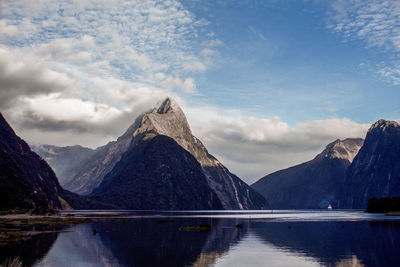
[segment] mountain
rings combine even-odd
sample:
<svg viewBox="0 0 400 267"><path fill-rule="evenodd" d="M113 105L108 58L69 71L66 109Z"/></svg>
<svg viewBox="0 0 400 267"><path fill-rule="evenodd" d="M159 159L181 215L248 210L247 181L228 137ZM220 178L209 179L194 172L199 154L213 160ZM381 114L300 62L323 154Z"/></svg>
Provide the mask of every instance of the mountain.
<svg viewBox="0 0 400 267"><path fill-rule="evenodd" d="M173 169L178 166L191 169L193 173L193 180L199 179L199 187L203 186L201 177L205 177L208 187L215 193L223 209L260 209L268 207L264 198L233 174L208 152L200 140L193 136L183 111L175 102L168 98L152 110L141 115L135 121L121 137L103 147L97 149L93 155L76 167L71 180L65 187L76 192L87 194L92 192L96 199L100 199L100 194L106 195L108 185L110 191L121 190L125 191L124 184L121 177L128 181L132 179L138 183L131 183L132 188L146 182L146 179L153 179L152 183L156 184L158 175L166 175L163 170L159 170L159 165L143 165L133 166L134 162L141 157L147 158L151 164L167 164L169 175L182 177L188 174ZM174 161L165 163L165 159L158 158L156 146L164 147L163 156L171 155L175 158L186 158L181 166ZM200 167L198 169L195 165L185 152L190 153L198 163ZM211 194L206 190L207 201L210 201ZM170 139L163 138L151 140L159 136L165 136ZM193 184L192 180L185 185ZM154 155L147 151L152 150ZM152 160L152 156L158 159Z"/></svg>
<svg viewBox="0 0 400 267"><path fill-rule="evenodd" d="M111 209L116 207L110 204L98 202L87 197L81 196L63 189L59 183L57 178L54 172L47 162L34 152L25 141L18 137L0 112L0 210L11 211L17 209L25 211L32 211L36 213L47 213L62 209Z"/></svg>
<svg viewBox="0 0 400 267"><path fill-rule="evenodd" d="M346 139L342 141L337 140L327 145L323 151L312 160L286 169L275 172L264 177L259 180L252 185L253 188L264 196L271 207L275 209L312 209L327 208L330 204L334 208L338 207L343 196L345 185L346 172L363 143L363 139Z"/></svg>
<svg viewBox="0 0 400 267"><path fill-rule="evenodd" d="M73 172L76 166L90 157L96 152L92 149L88 148L77 145L73 146L60 147L51 145L32 145L31 149L43 158L53 169L56 174L59 181L62 186L69 182L70 173Z"/></svg>
<svg viewBox="0 0 400 267"><path fill-rule="evenodd" d="M180 146L172 139L163 135L158 135L153 138L145 140L130 148L122 157L110 173L106 175L104 180L99 187L95 189L91 197L99 202L112 203L118 203L118 207L122 209L138 209L145 210L149 209L164 210L188 210L211 209L222 209L222 204L212 189L208 186L207 179L202 172L200 165L194 157Z"/></svg>
<svg viewBox="0 0 400 267"><path fill-rule="evenodd" d="M0 209L5 210L11 210L17 208L24 210L34 210L41 213L63 208L60 197L63 191L53 171L44 160L31 150L27 143L17 136L0 112Z"/></svg>
<svg viewBox="0 0 400 267"><path fill-rule="evenodd" d="M374 197L378 198L389 197L400 197L400 125L394 121L379 120L371 126L367 133L364 144L358 153L348 170L346 181L345 180L347 191L343 206L354 208L366 208L368 200Z"/></svg>
<svg viewBox="0 0 400 267"><path fill-rule="evenodd" d="M63 177L65 181L64 188L76 193L83 195L89 195L97 187L98 187L103 180L105 175L109 173L127 150L132 141L134 131L140 126L142 116L141 114L127 130L126 132L115 141L109 142L109 143L90 152L91 155L69 168L70 172L66 173Z"/></svg>

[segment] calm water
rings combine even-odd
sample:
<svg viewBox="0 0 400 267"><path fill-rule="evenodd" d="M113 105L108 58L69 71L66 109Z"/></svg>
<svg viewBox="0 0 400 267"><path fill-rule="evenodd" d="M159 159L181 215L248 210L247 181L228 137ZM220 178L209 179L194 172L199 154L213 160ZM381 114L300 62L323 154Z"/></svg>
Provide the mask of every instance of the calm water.
<svg viewBox="0 0 400 267"><path fill-rule="evenodd" d="M0 263L6 258L18 255L26 265L45 266L322 266L400 266L400 218L346 211L291 211L259 212L217 212L122 212L125 217L132 219L128 222L111 221L77 225L62 228L71 232L43 234L17 245L0 247ZM212 225L211 232L192 232L178 231L181 226L196 226L201 223L208 223ZM243 224L243 228L236 228L237 223ZM97 234L93 234L93 229L97 229Z"/></svg>

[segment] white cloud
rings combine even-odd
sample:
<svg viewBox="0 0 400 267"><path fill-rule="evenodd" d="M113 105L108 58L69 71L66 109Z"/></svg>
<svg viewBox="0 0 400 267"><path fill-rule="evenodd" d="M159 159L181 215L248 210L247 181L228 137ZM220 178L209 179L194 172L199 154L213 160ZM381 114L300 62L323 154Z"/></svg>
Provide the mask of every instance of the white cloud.
<svg viewBox="0 0 400 267"><path fill-rule="evenodd" d="M193 94L197 92L196 82L190 72L201 72L206 70L210 63L210 58L218 53L217 49L225 44L213 34L198 47L194 38L207 23L197 19L176 0L160 1L151 0L143 1L91 1L63 0L11 1L0 1L0 38L2 42L0 49L0 106L6 117L21 136L31 143L47 143L59 145L79 144L94 147L102 145L122 134L140 113L152 107L161 99L169 95L185 106L185 102L179 98L181 92ZM278 117L270 118L257 118L244 115L238 111L199 106L184 108L194 132L218 158L234 172L250 181L271 171L310 159L328 143L337 138L363 136L367 127L345 119L336 119L304 122L292 128ZM347 28L343 21L341 26L336 25L337 30ZM397 41L392 37L388 42L397 45ZM384 69L388 76L393 76L389 69Z"/></svg>
<svg viewBox="0 0 400 267"><path fill-rule="evenodd" d="M10 36L16 36L18 33L18 28L14 25L8 25L6 20L5 19L1 19L0 22L0 37L3 36L7 37Z"/></svg>
<svg viewBox="0 0 400 267"><path fill-rule="evenodd" d="M210 47L214 47L223 46L224 44L224 42L222 40L218 39L214 39L210 40L204 43L206 44L206 45Z"/></svg>
<svg viewBox="0 0 400 267"><path fill-rule="evenodd" d="M63 0L55 2L50 0L26 1L11 1L0 1L0 39L3 43L0 47L0 109L18 129L22 129L29 141L45 140L46 135L56 143L66 142L66 139L79 140L78 136L87 136L89 132L97 131L95 137L103 141L105 136L117 137L133 120L136 116L168 95L178 98L180 93L197 93L196 82L187 72L204 71L207 66L201 61L202 55L194 53L193 45L198 45L192 37L197 35L206 23L202 20L198 20L176 0L160 1L152 0L138 1L75 1ZM93 140L89 143L99 145L99 141ZM68 132L68 138L64 137L63 131ZM188 62L195 62L190 65L184 65ZM59 141L55 140L59 133Z"/></svg>
<svg viewBox="0 0 400 267"><path fill-rule="evenodd" d="M383 78L388 80L392 82L392 83L396 85L400 85L400 61L396 61L391 64L387 65L378 64L378 72Z"/></svg>
<svg viewBox="0 0 400 267"><path fill-rule="evenodd" d="M206 70L206 64L202 63L193 49L194 41L191 37L197 35L200 28L207 24L203 20L199 20L179 2L174 0L164 1L149 0L145 1L125 1L121 0L109 1L80 1L76 3L66 0L57 1L37 0L34 5L29 1L5 1L1 3L0 26L0 33L4 35L5 45L46 62L49 68L66 74L77 79L74 75L78 74L80 83L83 90L91 86L88 79L82 79L85 75L80 74L86 72L90 75L99 75L134 82L146 83L150 86L158 85L152 80L153 74L162 71L173 76L179 76L186 91L195 91L193 78L187 76L186 72L201 71ZM213 41L216 45L219 41Z"/></svg>
<svg viewBox="0 0 400 267"><path fill-rule="evenodd" d="M400 30L398 26L400 22L399 13L400 15L400 3L397 1L380 0L376 1L368 1L354 0L352 1L336 1L332 4L334 13L329 27L343 34L350 39L361 39L366 41L369 46L384 47L398 51L400 51Z"/></svg>
<svg viewBox="0 0 400 267"><path fill-rule="evenodd" d="M73 63L80 63L91 62L92 54L86 49L93 47L93 39L86 35L80 39L68 38L61 38L55 39L47 43L40 45L37 49L37 53L44 59L51 61L59 61Z"/></svg>
<svg viewBox="0 0 400 267"><path fill-rule="evenodd" d="M175 89L179 89L187 93L188 93L192 94L197 92L196 86L193 78L187 78L183 80L179 77L169 75L167 76L163 76L163 74L159 73L155 75L157 79L161 79L158 85L162 87L162 88L171 89L169 90Z"/></svg>
<svg viewBox="0 0 400 267"><path fill-rule="evenodd" d="M144 65L148 63L149 62L149 58L144 54L140 54L135 50L130 47L127 50L126 58L135 62L138 62L138 64Z"/></svg>
<svg viewBox="0 0 400 267"><path fill-rule="evenodd" d="M199 108L187 107L185 110L194 133L218 159L232 171L249 183L254 182L266 174L310 160L323 150L327 144L337 139L364 137L370 124L360 124L345 118L341 119L336 118L312 121L304 121L293 127L289 127L289 125L278 117L270 118L257 118L243 115L238 110L227 110L210 107L203 107Z"/></svg>
<svg viewBox="0 0 400 267"><path fill-rule="evenodd" d="M200 61L195 61L193 62L188 62L183 64L184 70L192 72L204 72L207 68L205 64Z"/></svg>
<svg viewBox="0 0 400 267"><path fill-rule="evenodd" d="M192 94L197 92L197 89L193 78L187 78L183 81L182 88L186 93L190 93Z"/></svg>
<svg viewBox="0 0 400 267"><path fill-rule="evenodd" d="M204 48L200 53L200 55L205 56L203 57L208 57L212 56L216 54L216 51L212 49L208 48Z"/></svg>
<svg viewBox="0 0 400 267"><path fill-rule="evenodd" d="M392 53L394 61L386 62L384 68L378 63L377 71L383 78L388 80L396 85L400 84L399 66L400 36L400 1L379 0L375 1L354 0L350 1L339 0L332 2L332 13L327 27L339 33L343 36L345 41L356 40L360 40L365 41L367 47L374 47L383 49L385 52Z"/></svg>
<svg viewBox="0 0 400 267"><path fill-rule="evenodd" d="M42 62L31 59L27 59L23 60L23 55L19 55L10 50L0 47L0 108L3 109L13 107L21 97L30 97L57 92L61 92L69 89L75 86L76 82L65 74L54 71L50 69Z"/></svg>
<svg viewBox="0 0 400 267"><path fill-rule="evenodd" d="M64 98L60 97L60 94L52 94L45 96L41 96L33 98L27 98L23 99L26 110L33 111L35 116L39 118L39 120L47 119L48 120L68 122L79 121L83 121L91 125L102 124L112 120L121 115L121 111L106 104L99 103L95 103L88 101L84 101L80 99L70 98Z"/></svg>

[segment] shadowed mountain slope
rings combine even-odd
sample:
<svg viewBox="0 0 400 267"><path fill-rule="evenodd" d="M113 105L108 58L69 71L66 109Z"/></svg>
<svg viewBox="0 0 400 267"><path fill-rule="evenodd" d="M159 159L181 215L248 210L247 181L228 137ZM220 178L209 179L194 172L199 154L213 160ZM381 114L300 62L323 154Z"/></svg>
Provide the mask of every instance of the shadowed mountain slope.
<svg viewBox="0 0 400 267"><path fill-rule="evenodd" d="M273 209L301 209L308 208L312 209L327 208L330 204L334 208L338 207L342 198L345 187L345 179L347 170L363 143L363 139L346 139L342 141L337 140L327 145L323 152L316 156L313 160L282 170L270 174L262 178L251 186L263 195Z"/></svg>
<svg viewBox="0 0 400 267"><path fill-rule="evenodd" d="M355 158L348 170L346 181L345 181L347 190L343 207L358 208L366 208L369 199L374 197L378 198L387 197L400 197L400 125L394 121L379 120L369 128L364 144Z"/></svg>
<svg viewBox="0 0 400 267"><path fill-rule="evenodd" d="M116 173L116 168L119 162L125 157L124 162L128 162L124 153L131 153L137 147L141 147L140 144L161 135L166 136L173 140L184 150L190 153L200 165L199 173L195 176L205 176L208 186L217 196L224 209L262 209L268 207L264 198L236 176L234 175L215 158L209 153L200 140L192 135L189 125L183 112L179 106L168 97L158 106L152 110L141 115L135 121L122 136L115 141L97 149L94 154L75 168L69 183L65 187L79 193L88 194L92 192L98 195L100 191L94 188L100 186L102 193L106 191L105 187L109 182L102 184L106 176ZM145 173L141 173L141 177L145 180L148 175ZM117 170L121 173L122 166L120 164ZM116 174L112 176L116 179ZM157 145L161 145L160 141ZM179 149L180 153L184 153Z"/></svg>

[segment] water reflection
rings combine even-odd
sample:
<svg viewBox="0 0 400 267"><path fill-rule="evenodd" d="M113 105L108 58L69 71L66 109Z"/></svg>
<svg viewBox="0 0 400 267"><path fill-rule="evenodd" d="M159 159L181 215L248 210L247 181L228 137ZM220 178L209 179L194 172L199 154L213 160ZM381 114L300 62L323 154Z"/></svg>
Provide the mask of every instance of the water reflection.
<svg viewBox="0 0 400 267"><path fill-rule="evenodd" d="M109 249L122 265L131 266L185 266L193 264L199 261L206 261L213 257L199 257L202 253L206 254L215 255L224 250L234 241L240 239L240 234L234 226L228 227L223 220L219 220L211 219L207 220L187 219L176 219L171 222L160 223L156 220L137 220L127 223L117 223L113 222L103 223L96 223L91 226L97 229L104 245L108 247ZM197 225L206 222L211 224L213 230L209 232L179 231L179 227Z"/></svg>
<svg viewBox="0 0 400 267"><path fill-rule="evenodd" d="M49 252L46 257L37 261L35 265L38 266L115 266L119 264L118 260L111 252L108 247L104 245L100 237L93 234L93 226L89 224L85 224L64 228L71 232L61 233Z"/></svg>
<svg viewBox="0 0 400 267"><path fill-rule="evenodd" d="M139 219L128 222L98 222L84 225L80 225L67 228L70 232L61 234L45 258L38 261L36 266L114 266L119 265L126 266L207 266L216 262L218 258L232 246L240 242L241 238L246 234L248 226L244 225L241 229L236 228L236 220L206 219L189 219L185 218L161 222L156 219ZM195 226L201 223L208 223L212 225L212 231L208 232L184 231L178 229L183 226Z"/></svg>
<svg viewBox="0 0 400 267"><path fill-rule="evenodd" d="M21 243L3 246L0 247L0 264L4 262L7 259L12 259L18 257L21 261L24 266L31 266L39 259L45 257L53 244L57 240L58 233L50 233L46 234L42 234L34 236L28 240Z"/></svg>
<svg viewBox="0 0 400 267"><path fill-rule="evenodd" d="M303 254L316 259L323 265L338 266L336 265L345 266L349 264L372 266L395 266L400 260L400 242L400 224L398 221L392 222L365 221L361 222L295 222L268 223L258 222L253 224L252 228L265 243L289 251Z"/></svg>
<svg viewBox="0 0 400 267"><path fill-rule="evenodd" d="M156 218L136 218L128 222L111 221L72 226L64 228L73 232L46 234L37 236L18 245L0 247L0 262L9 257L19 256L25 265L50 266L249 266L258 266L262 265L277 266L396 266L400 259L400 221L388 221L371 220L370 214L365 217L369 220L358 220L363 215L357 214L357 221L334 221L324 220L310 221L287 219L287 221L264 218L260 219L226 218L216 218L212 215L200 218L184 217L175 217L162 221ZM179 231L181 226L195 226L201 223L208 223L212 225L211 232ZM240 228L236 227L237 222L244 225Z"/></svg>

